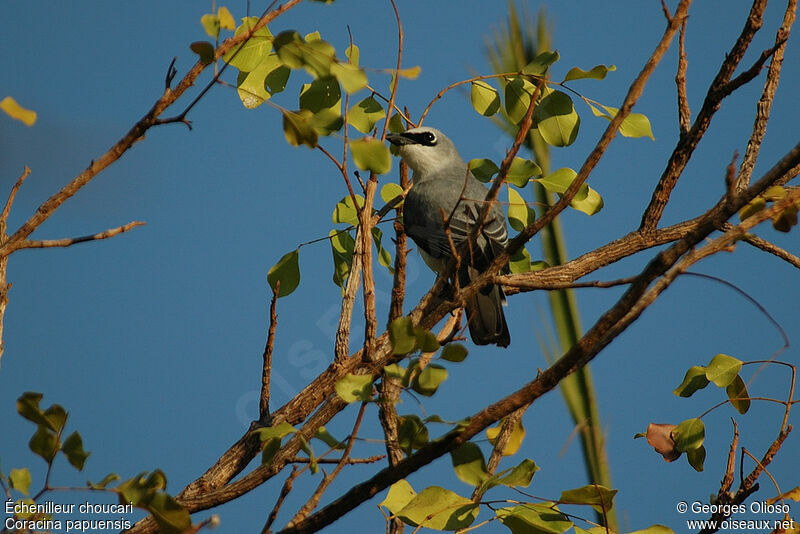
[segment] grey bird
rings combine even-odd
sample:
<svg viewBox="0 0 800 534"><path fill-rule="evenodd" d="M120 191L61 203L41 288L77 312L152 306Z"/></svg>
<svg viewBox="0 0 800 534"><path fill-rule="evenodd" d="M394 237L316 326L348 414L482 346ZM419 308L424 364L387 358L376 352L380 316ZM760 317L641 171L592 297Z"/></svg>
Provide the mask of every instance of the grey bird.
<svg viewBox="0 0 800 534"><path fill-rule="evenodd" d="M413 185L406 197L403 210L403 220L405 231L417 245L426 264L437 273L442 273L453 256L444 221L449 218L448 231L457 250L478 225L488 189L472 175L451 140L436 128L420 127L399 134L388 135L387 139L399 148L400 155L413 171ZM486 285L466 301L465 306L470 335L476 345L495 344L505 348L511 341L503 309L505 298L500 285ZM502 252L508 240L505 217L499 206L494 203L486 221L473 246L469 246L462 258L457 275L460 286L464 287L486 270L495 257Z"/></svg>

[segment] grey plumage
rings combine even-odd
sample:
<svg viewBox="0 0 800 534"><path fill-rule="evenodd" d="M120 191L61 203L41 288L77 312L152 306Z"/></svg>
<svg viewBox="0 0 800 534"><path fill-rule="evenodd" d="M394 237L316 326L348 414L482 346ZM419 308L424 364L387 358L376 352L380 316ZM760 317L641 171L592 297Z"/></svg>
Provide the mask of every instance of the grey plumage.
<svg viewBox="0 0 800 534"><path fill-rule="evenodd" d="M414 240L427 264L439 274L453 256L443 221L449 217L449 233L457 249L477 226L488 189L472 175L451 140L435 128L421 127L406 132L387 136L388 141L399 147L400 154L413 171L413 185L405 200L403 214L405 231ZM467 300L465 308L472 341L479 345L494 344L505 348L511 341L502 306L506 299L499 285L487 285ZM475 243L463 256L457 275L462 288L487 269L491 262L504 248L508 240L504 214L496 202L490 210L487 220Z"/></svg>

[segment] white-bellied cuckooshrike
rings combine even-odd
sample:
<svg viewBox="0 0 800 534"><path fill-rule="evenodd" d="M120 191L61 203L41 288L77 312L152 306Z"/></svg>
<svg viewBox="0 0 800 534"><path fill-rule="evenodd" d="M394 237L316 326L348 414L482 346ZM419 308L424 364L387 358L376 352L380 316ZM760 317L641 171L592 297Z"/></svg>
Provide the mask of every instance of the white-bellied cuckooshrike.
<svg viewBox="0 0 800 534"><path fill-rule="evenodd" d="M400 155L413 171L413 185L406 196L403 211L403 221L406 232L417 245L426 264L439 274L453 257L448 236L448 231L457 250L479 224L479 218L489 190L473 176L450 139L435 128L419 127L400 134L387 135L387 139L399 148ZM506 299L500 286L491 283L466 300L465 307L470 334L473 342L479 345L495 344L502 347L509 346L510 336L502 307ZM464 287L488 268L493 259L502 252L508 240L505 218L499 206L495 203L475 241L462 256L457 275L460 286ZM445 231L445 222L449 217L449 222Z"/></svg>

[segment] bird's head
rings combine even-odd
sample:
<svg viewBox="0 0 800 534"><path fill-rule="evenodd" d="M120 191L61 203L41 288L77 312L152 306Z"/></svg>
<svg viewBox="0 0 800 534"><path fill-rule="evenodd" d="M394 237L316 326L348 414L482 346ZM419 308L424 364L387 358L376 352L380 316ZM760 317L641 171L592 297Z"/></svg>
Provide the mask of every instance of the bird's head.
<svg viewBox="0 0 800 534"><path fill-rule="evenodd" d="M418 127L399 134L393 134L387 135L387 139L399 148L400 155L416 174L420 176L427 176L438 171L443 168L450 168L454 166L464 166L463 161L451 140L438 130L430 127Z"/></svg>

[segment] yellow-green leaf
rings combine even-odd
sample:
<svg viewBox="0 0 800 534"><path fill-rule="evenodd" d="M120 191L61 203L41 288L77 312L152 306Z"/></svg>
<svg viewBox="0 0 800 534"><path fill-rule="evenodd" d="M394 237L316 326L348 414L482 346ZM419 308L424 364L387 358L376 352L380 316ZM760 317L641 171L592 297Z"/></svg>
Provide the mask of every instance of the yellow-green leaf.
<svg viewBox="0 0 800 534"><path fill-rule="evenodd" d="M474 109L479 113L485 116L492 116L500 109L500 100L498 92L492 86L485 82L481 81L473 81L471 84L471 102Z"/></svg>
<svg viewBox="0 0 800 534"><path fill-rule="evenodd" d="M357 167L362 170L367 170L379 174L383 174L388 173L391 168L391 156L388 148L380 141L372 137L364 137L362 139L352 142L350 146L354 161Z"/></svg>
<svg viewBox="0 0 800 534"><path fill-rule="evenodd" d="M35 111L27 109L18 104L15 99L9 96L7 96L0 101L0 108L11 117L22 122L27 126L31 126L36 122L37 114Z"/></svg>

